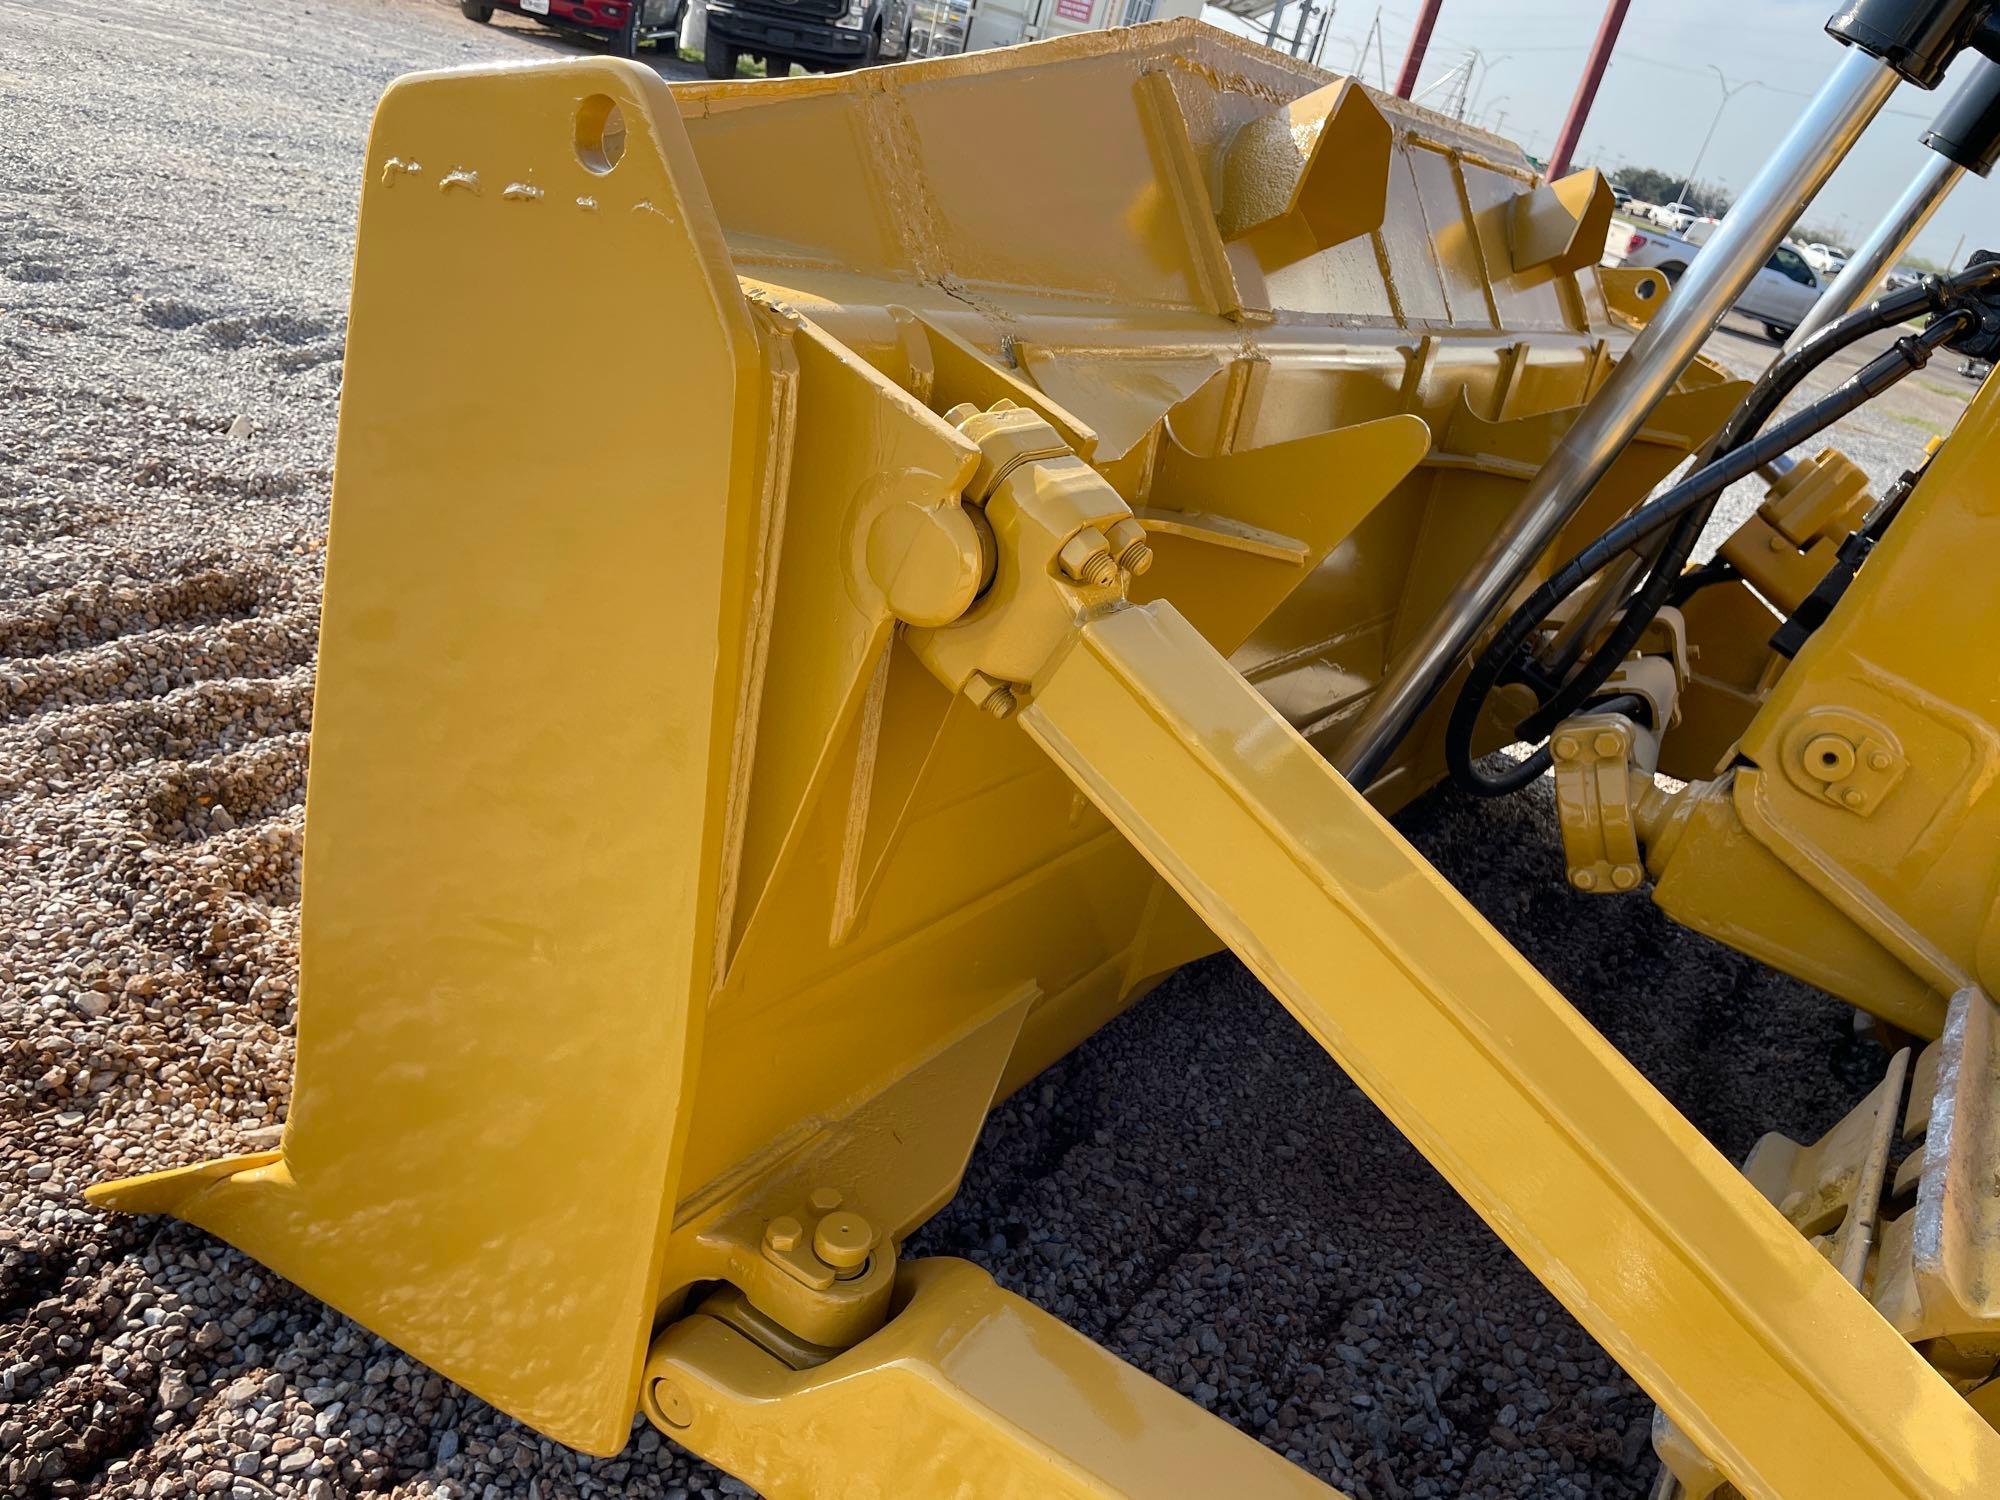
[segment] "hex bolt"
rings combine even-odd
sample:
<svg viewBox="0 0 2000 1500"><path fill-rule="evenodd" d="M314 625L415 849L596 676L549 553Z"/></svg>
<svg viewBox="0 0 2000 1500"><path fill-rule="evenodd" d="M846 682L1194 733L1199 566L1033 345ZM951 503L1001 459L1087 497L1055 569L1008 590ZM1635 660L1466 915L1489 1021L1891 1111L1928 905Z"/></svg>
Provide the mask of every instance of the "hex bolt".
<svg viewBox="0 0 2000 1500"><path fill-rule="evenodd" d="M822 1215L830 1213L839 1208L844 1200L841 1190L830 1186L823 1186L813 1190L808 1201L814 1212Z"/></svg>
<svg viewBox="0 0 2000 1500"><path fill-rule="evenodd" d="M1553 754L1556 759L1568 761L1575 759L1580 748L1577 740L1570 736L1565 735L1556 737L1552 747Z"/></svg>
<svg viewBox="0 0 2000 1500"><path fill-rule="evenodd" d="M1104 586L1117 582L1118 564L1104 535L1094 527L1085 527L1064 544L1058 555L1058 562L1065 574L1073 580L1094 586Z"/></svg>
<svg viewBox="0 0 2000 1500"><path fill-rule="evenodd" d="M1893 763L1892 757L1888 751L1879 748L1872 751L1868 758L1869 767L1873 770L1879 772L1887 771Z"/></svg>
<svg viewBox="0 0 2000 1500"><path fill-rule="evenodd" d="M803 1227L797 1219L789 1215L782 1215L770 1221L765 1232L765 1245L771 1250L779 1252L789 1252L799 1245L803 1236Z"/></svg>
<svg viewBox="0 0 2000 1500"><path fill-rule="evenodd" d="M1620 866L1611 871L1611 883L1619 891L1630 891L1638 884L1639 878L1638 872L1630 866Z"/></svg>
<svg viewBox="0 0 2000 1500"><path fill-rule="evenodd" d="M1594 748L1599 755L1607 757L1622 754L1624 750L1624 741L1616 732L1606 730L1597 734L1594 740Z"/></svg>
<svg viewBox="0 0 2000 1500"><path fill-rule="evenodd" d="M1588 869L1580 869L1573 872L1571 878L1573 883L1578 889L1588 891L1594 889L1597 883L1595 873Z"/></svg>
<svg viewBox="0 0 2000 1500"><path fill-rule="evenodd" d="M1860 789L1853 787L1848 787L1841 792L1841 803L1851 809L1858 809L1862 807L1867 799Z"/></svg>

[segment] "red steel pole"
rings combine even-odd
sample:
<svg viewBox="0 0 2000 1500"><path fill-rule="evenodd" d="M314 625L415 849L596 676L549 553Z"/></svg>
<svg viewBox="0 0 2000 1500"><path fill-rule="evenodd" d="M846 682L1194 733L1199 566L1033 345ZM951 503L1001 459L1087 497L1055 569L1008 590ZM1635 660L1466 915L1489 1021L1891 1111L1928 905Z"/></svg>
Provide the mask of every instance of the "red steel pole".
<svg viewBox="0 0 2000 1500"><path fill-rule="evenodd" d="M1572 155L1580 138L1631 0L1608 0L1605 12L1567 116L1559 134L1546 173L1548 181L1553 181L1568 173Z"/></svg>
<svg viewBox="0 0 2000 1500"><path fill-rule="evenodd" d="M1402 65L1395 91L1397 97L1410 98L1415 87L1442 2L1442 0L1425 0Z"/></svg>

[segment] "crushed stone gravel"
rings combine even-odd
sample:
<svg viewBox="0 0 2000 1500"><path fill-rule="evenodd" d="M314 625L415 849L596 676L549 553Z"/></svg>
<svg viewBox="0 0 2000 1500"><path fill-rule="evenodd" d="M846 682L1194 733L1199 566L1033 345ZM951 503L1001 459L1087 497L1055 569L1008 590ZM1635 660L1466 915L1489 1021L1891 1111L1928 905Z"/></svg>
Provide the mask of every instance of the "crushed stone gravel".
<svg viewBox="0 0 2000 1500"><path fill-rule="evenodd" d="M0 0L0 126L11 146L0 158L0 1494L43 1497L690 1497L749 1493L641 1425L617 1459L588 1459L538 1438L246 1259L187 1227L96 1214L79 1197L94 1179L270 1145L288 1106L300 849L319 584L358 170L369 111L387 81L414 68L547 54L570 45L521 25L476 26L445 4L358 0L253 8L206 0ZM1231 958L1194 965L993 1113L960 1194L910 1249L963 1255L1128 1359L1356 1496L1641 1496L1651 1477L1644 1396ZM1494 806L1435 794L1401 820L1410 837L1733 1159L1769 1127L1812 1136L1867 1089L1882 1061L1838 1005L1668 923L1642 900L1592 901L1567 892L1545 790Z"/></svg>

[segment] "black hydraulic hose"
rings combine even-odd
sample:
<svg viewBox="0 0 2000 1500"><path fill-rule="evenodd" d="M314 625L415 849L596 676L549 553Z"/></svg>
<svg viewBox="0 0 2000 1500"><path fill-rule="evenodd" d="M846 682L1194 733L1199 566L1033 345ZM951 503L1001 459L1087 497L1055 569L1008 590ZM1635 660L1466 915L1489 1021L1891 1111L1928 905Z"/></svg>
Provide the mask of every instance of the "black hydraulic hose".
<svg viewBox="0 0 2000 1500"><path fill-rule="evenodd" d="M1810 372L1832 355L1871 334L1889 329L1923 312L1940 312L1955 306L1964 295L2000 277L2000 267L1982 265L1969 268L1949 278L1929 274L1911 286L1887 294L1821 330L1796 349L1783 353L1765 370L1714 437L1699 452L1692 468L1699 470L1719 454L1736 447L1747 435L1753 435ZM1706 515L1689 536L1690 548L1706 521Z"/></svg>
<svg viewBox="0 0 2000 1500"><path fill-rule="evenodd" d="M1732 563L1718 559L1682 573L1675 581L1667 601L1669 605L1679 608L1701 590L1712 586L1737 580L1741 575Z"/></svg>
<svg viewBox="0 0 2000 1500"><path fill-rule="evenodd" d="M1568 684L1562 685L1519 729L1537 737L1587 699L1629 653L1677 581L1705 514L1700 508L1733 483L1854 410L1928 362L1933 348L1966 330L1975 315L1960 308L1936 320L1921 334L1906 335L1827 394L1760 436L1743 441L1660 496L1634 510L1559 568L1518 607L1474 664L1446 726L1446 757L1453 779L1480 796L1498 796L1520 789L1541 775L1551 761L1546 745L1496 779L1483 775L1472 761L1471 743L1484 702L1548 613L1621 553L1641 543L1664 526L1675 525L1675 534L1607 640ZM1789 382L1773 382L1767 402L1774 408L1805 371L1797 367ZM1836 323L1822 337L1843 327Z"/></svg>
<svg viewBox="0 0 2000 1500"><path fill-rule="evenodd" d="M1796 348L1783 353L1766 369L1703 452L1702 462L1736 446L1742 439L1757 432L1804 376L1830 356L1869 334L1892 328L1922 313L1942 313L1956 305L1958 298L1999 278L2000 271L1982 264L1950 277L1925 275L1915 285L1882 295L1860 309L1818 331Z"/></svg>
<svg viewBox="0 0 2000 1500"><path fill-rule="evenodd" d="M1940 313L1965 307L1964 299L2000 281L2000 263L1981 262L1948 276L1927 275L1911 286L1884 295L1816 333L1797 348L1783 353L1765 370L1725 424L1701 452L1694 467L1699 470L1717 454L1727 452L1758 431L1808 373L1833 354L1872 333L1887 330L1922 312ZM1726 580L1720 566L1684 583L1679 578L1712 511L1713 501L1708 509L1678 528L1665 544L1647 583L1666 582L1668 592L1660 599L1657 586L1649 592L1660 602L1679 604L1703 587ZM1628 639L1635 642L1657 612L1657 601L1630 628ZM1523 728L1539 722L1544 729L1558 719L1538 712ZM1603 673L1608 674L1622 657L1609 656ZM1569 701L1580 701L1582 694L1572 694Z"/></svg>
<svg viewBox="0 0 2000 1500"><path fill-rule="evenodd" d="M1718 454L1735 447L1745 434L1754 434L1809 373L1833 354L1872 333L1891 328L1924 311L1940 311L1952 305L1957 290L1942 277L1931 274L1912 286L1890 293L1818 332L1797 349L1783 353L1762 374L1715 436L1698 453L1692 469L1700 470ZM1706 510L1690 524L1677 527L1671 538L1659 545L1666 556L1656 555L1648 571L1678 577L1709 518ZM1984 281L1996 273L1969 271L1960 275ZM1653 616L1650 612L1633 633L1634 640ZM1720 579L1710 577L1694 585L1687 593ZM1677 582L1668 602L1680 602Z"/></svg>
<svg viewBox="0 0 2000 1500"><path fill-rule="evenodd" d="M1923 311L1958 311L1961 318L1934 320L1931 346L1963 328L1967 298L2000 281L2000 261L1982 261L1947 277L1927 276L1913 286L1883 296L1832 324L1771 364L1697 461L1698 474L1710 468L1712 454L1740 449L1810 372L1833 353L1874 332L1885 330ZM1675 522L1642 586L1626 601L1610 639L1567 681L1549 691L1546 701L1516 729L1527 738L1539 738L1597 690L1634 646L1664 603L1722 578L1713 572L1682 585L1682 573L1719 494L1739 473L1708 493ZM1469 678L1448 726L1446 752L1455 779L1481 795L1499 795L1530 783L1547 767L1546 753L1533 757L1500 781L1491 781L1471 769L1470 726L1476 722L1477 706L1461 711L1473 685ZM1667 522L1664 517L1641 533L1647 539ZM1909 369L1899 365L1896 379Z"/></svg>
<svg viewBox="0 0 2000 1500"><path fill-rule="evenodd" d="M1744 475L1746 469L1688 505L1649 576L1627 605L1617 625L1584 667L1520 726L1537 739L1570 713L1607 679L1637 644L1679 580L1722 489ZM1729 460L1754 450L1762 453L1751 466L1751 470L1770 460L1769 443L1784 441L1783 452L1866 402L1927 363L1933 349L1968 329L1975 315L1961 308L1936 319L1921 333L1904 337L1809 409L1832 414L1805 423L1806 411L1772 429L1770 434L1731 450ZM1625 549L1614 549L1605 560Z"/></svg>

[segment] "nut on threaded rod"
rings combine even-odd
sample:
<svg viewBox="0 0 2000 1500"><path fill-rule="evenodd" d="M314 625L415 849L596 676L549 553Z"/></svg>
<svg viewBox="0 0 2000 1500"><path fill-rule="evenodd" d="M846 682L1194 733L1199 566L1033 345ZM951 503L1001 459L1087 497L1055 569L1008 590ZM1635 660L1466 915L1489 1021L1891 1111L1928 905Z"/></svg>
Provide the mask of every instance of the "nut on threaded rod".
<svg viewBox="0 0 2000 1500"><path fill-rule="evenodd" d="M970 675L963 689L967 697L994 718L1004 720L1014 712L1018 705L1018 699L1011 684L991 677L984 673L975 671Z"/></svg>
<svg viewBox="0 0 2000 1500"><path fill-rule="evenodd" d="M1152 566L1153 554L1143 525L1133 518L1122 518L1111 527L1108 536L1110 546L1118 551L1117 566L1135 576L1143 574Z"/></svg>
<svg viewBox="0 0 2000 1500"><path fill-rule="evenodd" d="M1064 573L1073 580L1092 586L1105 586L1117 583L1119 565L1104 534L1094 527L1084 527L1066 542L1058 554L1058 562Z"/></svg>

